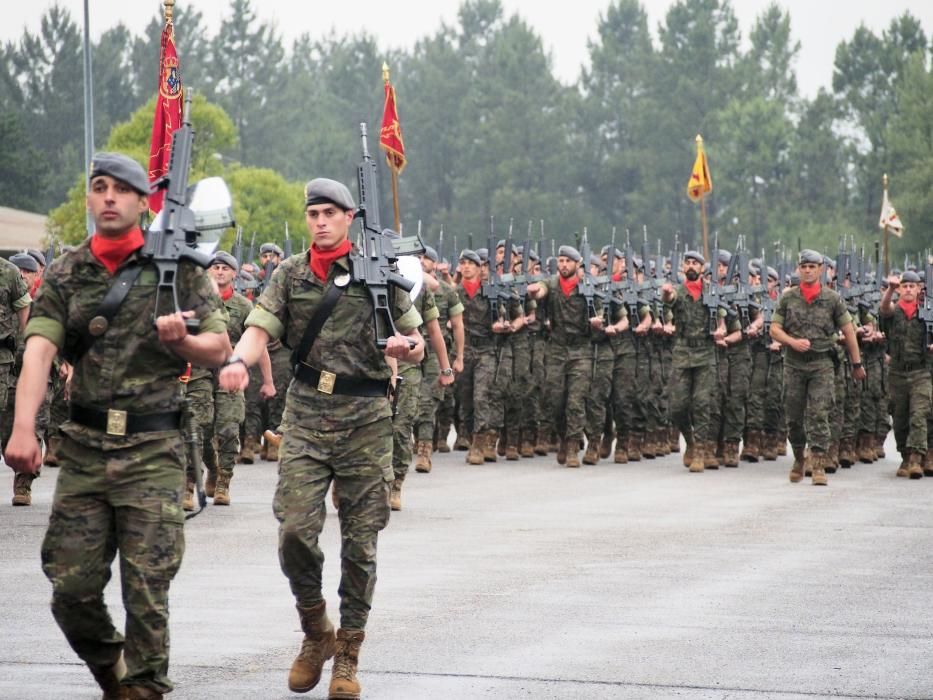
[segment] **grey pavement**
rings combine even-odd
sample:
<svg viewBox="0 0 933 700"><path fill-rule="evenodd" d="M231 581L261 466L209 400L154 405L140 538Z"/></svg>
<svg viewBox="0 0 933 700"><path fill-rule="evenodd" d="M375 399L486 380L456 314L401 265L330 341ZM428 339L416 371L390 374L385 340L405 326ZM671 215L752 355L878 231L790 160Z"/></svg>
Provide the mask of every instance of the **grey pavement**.
<svg viewBox="0 0 933 700"><path fill-rule="evenodd" d="M463 452L436 456L432 474L410 474L403 490L404 511L395 513L379 545L379 581L361 658L360 678L367 698L585 698L655 699L932 698L933 682L933 478L911 481L896 478L892 443L887 460L831 474L828 488L787 482L790 459L690 475L676 456L625 465L601 464L576 470L559 467L552 457L476 466L465 465ZM275 464L238 466L229 508L212 507L186 525L186 557L171 592L171 671L177 699L326 698L330 663L319 686L305 696L288 693L285 676L302 638L287 583L277 564L275 523L270 506L276 478ZM0 694L1 699L98 698L99 690L63 639L49 612L50 586L40 570L39 553L57 471L49 468L35 484L33 508L11 508L12 473L4 469L0 478ZM336 612L339 543L336 516L331 512L322 540L328 608ZM116 624L123 626L117 572L106 593Z"/></svg>

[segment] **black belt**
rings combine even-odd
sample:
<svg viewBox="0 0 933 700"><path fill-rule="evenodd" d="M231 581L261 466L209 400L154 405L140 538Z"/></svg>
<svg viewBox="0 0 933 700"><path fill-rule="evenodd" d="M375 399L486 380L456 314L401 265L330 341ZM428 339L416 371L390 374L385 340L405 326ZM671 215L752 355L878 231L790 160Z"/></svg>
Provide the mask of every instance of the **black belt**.
<svg viewBox="0 0 933 700"><path fill-rule="evenodd" d="M713 343L712 338L705 337L703 338L678 338L677 343L693 348L706 347L712 347Z"/></svg>
<svg viewBox="0 0 933 700"><path fill-rule="evenodd" d="M388 397L389 380L377 380L338 376L332 373L318 370L304 363L300 363L293 368L295 378L323 393L355 396Z"/></svg>
<svg viewBox="0 0 933 700"><path fill-rule="evenodd" d="M910 372L929 369L928 368L927 364L923 362L919 362L915 363L900 363L896 365L892 364L890 368L892 371L908 373Z"/></svg>
<svg viewBox="0 0 933 700"><path fill-rule="evenodd" d="M148 414L135 414L113 409L104 411L72 403L69 410L71 420L87 427L118 436L139 433L178 430L181 424L181 415L180 411Z"/></svg>

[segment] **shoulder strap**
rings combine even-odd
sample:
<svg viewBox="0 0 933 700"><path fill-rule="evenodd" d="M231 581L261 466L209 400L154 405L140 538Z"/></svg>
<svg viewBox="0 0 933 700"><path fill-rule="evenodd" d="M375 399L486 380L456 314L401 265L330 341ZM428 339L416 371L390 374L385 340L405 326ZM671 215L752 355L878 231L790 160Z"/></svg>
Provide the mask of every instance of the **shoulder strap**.
<svg viewBox="0 0 933 700"><path fill-rule="evenodd" d="M320 303L311 317L298 346L293 352L291 358L293 369L297 369L299 365L308 355L320 331L327 320L345 288L331 283Z"/></svg>
<svg viewBox="0 0 933 700"><path fill-rule="evenodd" d="M70 355L70 362L74 365L89 351L99 337L106 333L119 308L142 271L142 265L135 262L126 266L117 277L100 304L87 327L83 328L76 348Z"/></svg>

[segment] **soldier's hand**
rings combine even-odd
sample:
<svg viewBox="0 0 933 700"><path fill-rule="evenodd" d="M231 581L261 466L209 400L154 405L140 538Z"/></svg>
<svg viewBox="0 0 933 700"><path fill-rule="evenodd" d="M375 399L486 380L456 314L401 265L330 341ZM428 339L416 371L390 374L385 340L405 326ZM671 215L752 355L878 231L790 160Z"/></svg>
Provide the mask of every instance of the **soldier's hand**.
<svg viewBox="0 0 933 700"><path fill-rule="evenodd" d="M438 383L442 386L448 386L454 383L455 379L455 375L450 375L440 374L438 378Z"/></svg>
<svg viewBox="0 0 933 700"><path fill-rule="evenodd" d="M803 338L793 339L792 349L796 351L801 353L809 351L811 346L809 339Z"/></svg>
<svg viewBox="0 0 933 700"><path fill-rule="evenodd" d="M603 318L599 317L593 317L589 319L590 326L596 330L603 330L604 326Z"/></svg>
<svg viewBox="0 0 933 700"><path fill-rule="evenodd" d="M277 393L276 389L273 383L271 382L269 383L263 383L260 388L260 395L262 399L267 400L271 399L275 397Z"/></svg>
<svg viewBox="0 0 933 700"><path fill-rule="evenodd" d="M160 342L167 344L177 343L184 339L187 335L187 329L185 325L185 319L193 318L196 313L192 310L189 311L179 312L158 317L155 322Z"/></svg>
<svg viewBox="0 0 933 700"><path fill-rule="evenodd" d="M867 378L867 374L865 368L860 366L861 367L853 368L852 373L853 378L857 381L861 381Z"/></svg>
<svg viewBox="0 0 933 700"><path fill-rule="evenodd" d="M245 365L241 362L237 362L222 367L218 375L218 383L223 390L233 393L245 390L249 383L249 374Z"/></svg>
<svg viewBox="0 0 933 700"><path fill-rule="evenodd" d="M773 352L779 352L781 349L781 344L777 341L772 341L769 346L769 350Z"/></svg>
<svg viewBox="0 0 933 700"><path fill-rule="evenodd" d="M889 287L893 287L895 289L899 288L900 281L900 277L897 275L889 275L887 280Z"/></svg>
<svg viewBox="0 0 933 700"><path fill-rule="evenodd" d="M452 367L454 370L455 374L459 374L463 372L464 368L464 362L462 357L458 357L453 360Z"/></svg>
<svg viewBox="0 0 933 700"><path fill-rule="evenodd" d="M12 434L3 455L4 460L9 467L18 472L28 474L34 474L38 473L42 460L41 449L33 431L18 429L14 426Z"/></svg>
<svg viewBox="0 0 933 700"><path fill-rule="evenodd" d="M666 323L663 328L664 328L664 334L669 336L673 336L676 331L676 326L672 323Z"/></svg>
<svg viewBox="0 0 933 700"><path fill-rule="evenodd" d="M673 285L669 282L665 282L661 287L661 291L664 296L669 297L673 295L674 291Z"/></svg>
<svg viewBox="0 0 933 700"><path fill-rule="evenodd" d="M610 325L605 328L606 335L611 337L616 335L619 331L615 325Z"/></svg>
<svg viewBox="0 0 933 700"><path fill-rule="evenodd" d="M404 359L408 354L411 349L408 337L397 332L395 335L388 337L384 353L385 357L390 357L398 359Z"/></svg>

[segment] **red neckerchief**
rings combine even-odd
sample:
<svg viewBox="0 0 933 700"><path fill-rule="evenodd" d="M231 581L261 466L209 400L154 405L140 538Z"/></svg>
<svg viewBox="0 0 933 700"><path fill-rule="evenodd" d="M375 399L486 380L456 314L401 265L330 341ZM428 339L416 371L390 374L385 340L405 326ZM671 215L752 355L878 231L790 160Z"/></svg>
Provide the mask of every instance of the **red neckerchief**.
<svg viewBox="0 0 933 700"><path fill-rule="evenodd" d="M117 238L106 238L97 233L93 235L90 241L90 249L95 258L105 266L112 276L119 266L136 250L142 247L145 243L141 229L137 226L124 235Z"/></svg>
<svg viewBox="0 0 933 700"><path fill-rule="evenodd" d="M821 291L821 286L819 282L815 282L811 284L800 282L799 286L801 293L807 304L811 304L819 295Z"/></svg>
<svg viewBox="0 0 933 700"><path fill-rule="evenodd" d="M309 264L312 271L319 280L326 281L331 264L337 259L346 255L351 251L351 242L347 239L331 251L321 251L314 243L309 250Z"/></svg>
<svg viewBox="0 0 933 700"><path fill-rule="evenodd" d="M621 282L622 280L622 274L620 273L616 273L612 275L612 281L617 282Z"/></svg>
<svg viewBox="0 0 933 700"><path fill-rule="evenodd" d="M37 293L43 279L39 276L37 276L33 283L33 284L29 291L30 296L35 300Z"/></svg>
<svg viewBox="0 0 933 700"><path fill-rule="evenodd" d="M579 282L579 276L575 274L567 278L558 275L559 286L565 297L570 297L577 286Z"/></svg>
<svg viewBox="0 0 933 700"><path fill-rule="evenodd" d="M478 292L483 281L478 277L473 280L462 279L462 285L469 299L473 299Z"/></svg>
<svg viewBox="0 0 933 700"><path fill-rule="evenodd" d="M768 291L768 293L769 297L773 300L777 300L778 296L778 292L777 289L773 289Z"/></svg>
<svg viewBox="0 0 933 700"><path fill-rule="evenodd" d="M223 301L226 302L232 297L234 293L234 289L232 285L227 288L227 289L220 292L220 295Z"/></svg>
<svg viewBox="0 0 933 700"><path fill-rule="evenodd" d="M915 299L913 302L908 302L902 299L897 302L898 305L905 315L907 319L913 319L917 312L919 301Z"/></svg>
<svg viewBox="0 0 933 700"><path fill-rule="evenodd" d="M691 282L688 278L684 283L687 291L694 301L698 301L701 295L703 280L699 277L695 280Z"/></svg>

